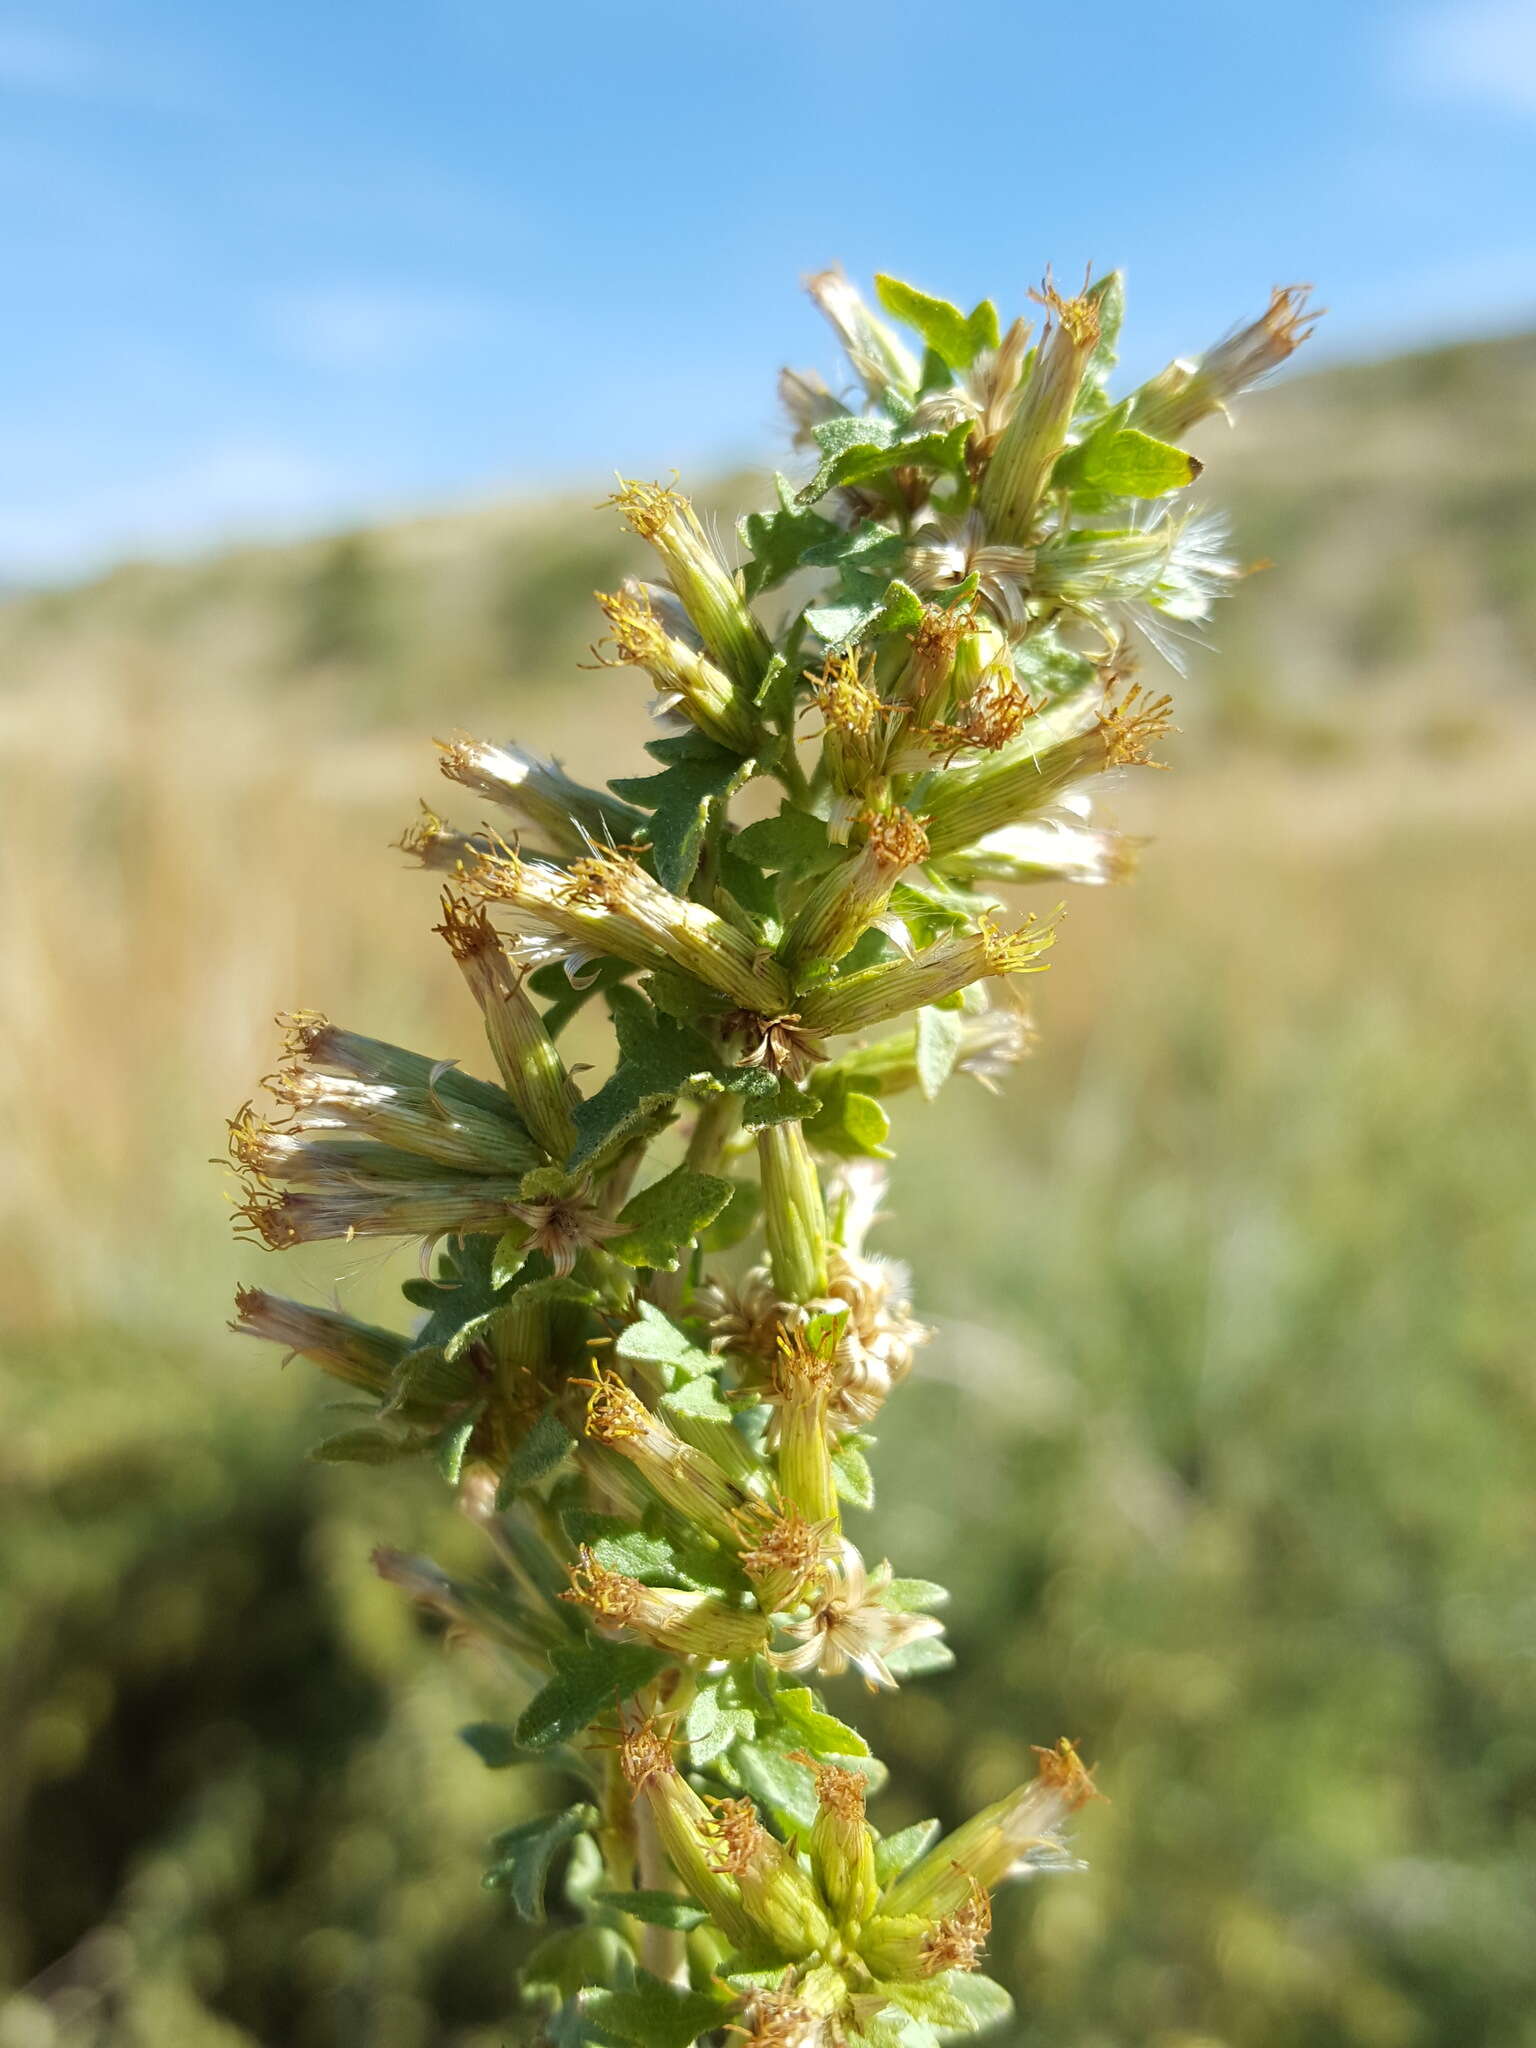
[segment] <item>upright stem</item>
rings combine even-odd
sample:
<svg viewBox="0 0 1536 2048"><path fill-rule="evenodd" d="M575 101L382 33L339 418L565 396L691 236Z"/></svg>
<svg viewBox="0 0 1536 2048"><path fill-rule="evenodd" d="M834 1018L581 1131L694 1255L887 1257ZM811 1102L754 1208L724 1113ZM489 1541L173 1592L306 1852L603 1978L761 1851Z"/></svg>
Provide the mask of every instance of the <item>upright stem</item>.
<svg viewBox="0 0 1536 2048"><path fill-rule="evenodd" d="M828 1281L825 1208L818 1174L799 1121L769 1125L758 1133L758 1147L764 1209L764 1227L774 1285L781 1299L802 1304L826 1296Z"/></svg>

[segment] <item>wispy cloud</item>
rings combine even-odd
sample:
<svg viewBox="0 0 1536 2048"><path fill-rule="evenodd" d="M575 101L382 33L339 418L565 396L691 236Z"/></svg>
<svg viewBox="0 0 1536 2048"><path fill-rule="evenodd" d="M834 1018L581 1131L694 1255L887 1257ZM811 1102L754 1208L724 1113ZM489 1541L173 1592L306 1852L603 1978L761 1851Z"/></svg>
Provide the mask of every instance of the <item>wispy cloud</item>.
<svg viewBox="0 0 1536 2048"><path fill-rule="evenodd" d="M488 307L469 298L386 287L334 284L282 295L269 309L269 321L280 343L293 355L319 369L344 372L384 372L408 369L486 332L492 320Z"/></svg>
<svg viewBox="0 0 1536 2048"><path fill-rule="evenodd" d="M215 102L210 81L192 76L184 52L154 47L143 37L122 46L14 17L0 20L0 93L47 99L133 107L155 112L184 114Z"/></svg>
<svg viewBox="0 0 1536 2048"><path fill-rule="evenodd" d="M78 573L120 556L198 547L249 534L287 533L323 523L346 508L346 482L299 450L277 443L233 440L211 446L170 467L146 471L103 490L0 500L0 582Z"/></svg>
<svg viewBox="0 0 1536 2048"><path fill-rule="evenodd" d="M1393 62L1398 82L1420 96L1463 102L1526 116L1536 116L1536 0L1437 0L1437 4L1413 12L1400 22Z"/></svg>

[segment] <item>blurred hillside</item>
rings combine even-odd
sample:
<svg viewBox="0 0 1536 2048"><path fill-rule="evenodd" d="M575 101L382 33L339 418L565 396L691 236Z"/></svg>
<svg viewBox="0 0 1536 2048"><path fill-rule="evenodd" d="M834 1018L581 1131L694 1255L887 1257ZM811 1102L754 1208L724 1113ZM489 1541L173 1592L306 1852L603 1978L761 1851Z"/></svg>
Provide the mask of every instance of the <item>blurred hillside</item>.
<svg viewBox="0 0 1536 2048"><path fill-rule="evenodd" d="M1028 1741L1081 1735L1114 1799L1083 1826L1092 1875L1010 1902L993 1965L1020 1992L1022 2048L1532 2048L1536 1968L1526 1934L1536 1792L1536 1688L1530 1656L1536 1422L1528 1360L1536 1281L1530 1197L1536 706L1536 337L1519 337L1292 379L1201 447L1252 576L1180 689L1179 771L1126 791L1122 815L1157 836L1137 886L1076 900L1041 995L1042 1049L1002 1104L900 1108L901 1202L885 1243L920 1258L919 1301L944 1327L882 1433L885 1482L868 1548L951 1584L958 1672L879 1704L876 1735L911 1803L950 1816L1014 1781ZM431 935L432 886L387 850L421 796L440 799L428 735L466 726L564 754L578 773L621 772L646 736L643 681L581 666L598 621L589 597L630 565L616 516L575 503L488 508L300 544L139 566L0 606L0 1146L5 1151L0 1622L0 1986L1 2048L499 2048L520 1932L475 1881L480 1844L529 1796L453 1743L454 1726L498 1710L485 1676L425 1643L365 1562L376 1539L470 1554L439 1490L301 1462L323 1425L317 1386L220 1329L237 1275L385 1318L414 1257L313 1247L279 1259L230 1244L210 1152L274 1051L273 1012L298 1005L477 1068L476 1020ZM762 483L737 478L714 494L722 524Z"/></svg>
<svg viewBox="0 0 1536 2048"><path fill-rule="evenodd" d="M1194 654L1199 712L1269 739L1350 743L1366 692L1438 735L1504 692L1527 689L1536 655L1536 596L1529 573L1536 542L1536 333L1296 376L1244 403L1239 432L1211 425L1197 444L1209 463L1208 496L1231 516L1240 560L1279 565L1253 578L1219 623L1219 660ZM485 507L286 546L250 548L185 562L130 564L83 586L19 596L0 609L0 698L120 687L124 671L143 663L212 694L251 693L303 709L344 698L348 724L505 716L508 684L570 691L597 625L590 591L612 585L637 559L617 517L568 501ZM734 510L760 500L765 479L733 478L702 493L724 531Z"/></svg>

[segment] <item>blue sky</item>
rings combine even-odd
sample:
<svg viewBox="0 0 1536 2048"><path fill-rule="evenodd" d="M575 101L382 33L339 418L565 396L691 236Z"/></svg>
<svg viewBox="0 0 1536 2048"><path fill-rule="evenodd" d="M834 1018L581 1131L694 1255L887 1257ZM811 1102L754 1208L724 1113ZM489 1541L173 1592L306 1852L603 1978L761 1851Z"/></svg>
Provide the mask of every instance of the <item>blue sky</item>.
<svg viewBox="0 0 1536 2048"><path fill-rule="evenodd" d="M840 259L857 278L883 267L967 302L988 292L1015 307L1049 261L1062 279L1121 263L1131 276L1126 363L1135 372L1206 344L1280 282L1313 279L1331 310L1320 340L1334 354L1536 321L1536 0L1427 0L1420 6L1296 0L1285 10L1107 0L1095 13L1061 0L973 0L960 8L902 0L653 0L649 6L327 0L64 0L7 10L0 0L0 184L10 312L0 336L0 578L66 574L124 553L183 547L558 483L597 492L614 467L653 473L773 456L773 375L783 359L833 368L833 349L796 285L805 271Z"/></svg>

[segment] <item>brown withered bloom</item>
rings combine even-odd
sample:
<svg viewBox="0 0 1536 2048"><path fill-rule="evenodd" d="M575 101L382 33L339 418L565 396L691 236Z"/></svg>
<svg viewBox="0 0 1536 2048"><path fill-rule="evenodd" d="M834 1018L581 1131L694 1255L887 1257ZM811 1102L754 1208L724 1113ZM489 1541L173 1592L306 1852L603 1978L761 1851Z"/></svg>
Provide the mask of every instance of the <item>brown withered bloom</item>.
<svg viewBox="0 0 1536 2048"><path fill-rule="evenodd" d="M771 1660L783 1671L797 1673L816 1671L827 1677L838 1677L851 1665L860 1672L870 1690L894 1689L898 1681L888 1665L889 1656L910 1644L942 1634L942 1624L931 1616L901 1612L882 1603L894 1576L889 1562L883 1562L871 1574L853 1544L844 1541L840 1560L825 1569L809 1615L787 1625L786 1633L797 1639L796 1649L774 1653Z"/></svg>
<svg viewBox="0 0 1536 2048"><path fill-rule="evenodd" d="M529 1227L528 1247L546 1255L558 1277L570 1276L583 1252L625 1232L626 1226L605 1215L589 1200L590 1185L580 1183L575 1191L508 1204L510 1214Z"/></svg>
<svg viewBox="0 0 1536 2048"><path fill-rule="evenodd" d="M798 1013L790 1012L774 1017L764 1017L752 1011L734 1010L722 1018L721 1029L727 1041L743 1045L735 1064L758 1067L801 1086L816 1066L828 1058L822 1037L801 1027Z"/></svg>

